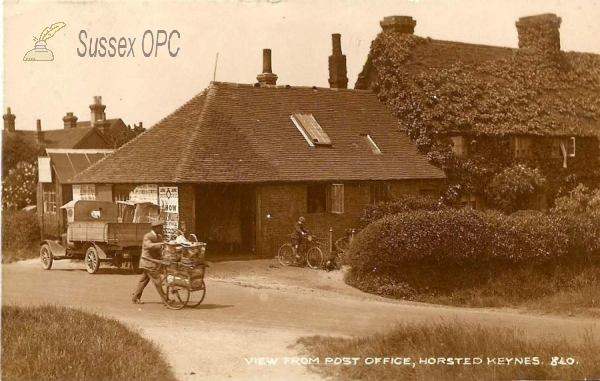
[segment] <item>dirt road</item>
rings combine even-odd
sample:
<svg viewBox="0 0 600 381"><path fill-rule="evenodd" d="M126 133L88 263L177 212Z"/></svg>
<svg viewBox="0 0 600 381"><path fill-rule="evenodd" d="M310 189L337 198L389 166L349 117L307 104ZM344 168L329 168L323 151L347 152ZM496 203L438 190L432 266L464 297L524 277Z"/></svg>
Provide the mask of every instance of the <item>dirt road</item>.
<svg viewBox="0 0 600 381"><path fill-rule="evenodd" d="M280 268L272 261L227 262L214 264L207 276L207 298L199 308L174 311L164 308L151 285L143 295L144 305L133 305L129 299L139 276L123 271L103 268L93 277L85 272L82 263L56 262L52 270L43 271L36 260L2 266L2 303L21 304L52 303L85 309L118 319L140 330L142 334L160 346L180 380L320 380L301 365L283 364L285 359L301 355L293 345L300 336L321 335L347 336L384 330L399 321L419 322L457 319L461 321L504 327L520 327L527 336L549 335L575 338L586 329L591 329L600 341L598 324L595 320L534 316L505 311L475 310L440 307L416 303L393 301L364 294L343 284L340 272L328 273L298 268ZM271 357L280 359L276 365L247 364L254 357Z"/></svg>

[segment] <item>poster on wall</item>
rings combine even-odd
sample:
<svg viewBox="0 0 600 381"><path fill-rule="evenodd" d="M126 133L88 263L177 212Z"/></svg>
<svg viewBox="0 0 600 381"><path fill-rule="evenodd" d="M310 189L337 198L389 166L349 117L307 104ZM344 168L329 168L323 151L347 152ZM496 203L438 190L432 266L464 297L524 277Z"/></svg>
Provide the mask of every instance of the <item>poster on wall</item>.
<svg viewBox="0 0 600 381"><path fill-rule="evenodd" d="M129 200L135 202L149 202L154 204L158 204L158 186L154 184L142 184L144 185L139 185L135 187L133 191L131 191L129 196Z"/></svg>
<svg viewBox="0 0 600 381"><path fill-rule="evenodd" d="M174 234L179 228L179 210L178 187L174 186L175 187L159 187L158 195L159 205L164 216L165 220L164 230L166 234Z"/></svg>

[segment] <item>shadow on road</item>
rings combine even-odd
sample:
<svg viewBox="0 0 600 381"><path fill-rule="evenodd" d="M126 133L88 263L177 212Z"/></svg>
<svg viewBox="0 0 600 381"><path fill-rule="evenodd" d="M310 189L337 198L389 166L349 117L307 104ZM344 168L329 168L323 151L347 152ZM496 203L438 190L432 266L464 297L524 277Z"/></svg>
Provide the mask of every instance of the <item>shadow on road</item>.
<svg viewBox="0 0 600 381"><path fill-rule="evenodd" d="M234 307L234 305L229 305L211 304L202 304L197 307L194 308L197 309L218 309Z"/></svg>

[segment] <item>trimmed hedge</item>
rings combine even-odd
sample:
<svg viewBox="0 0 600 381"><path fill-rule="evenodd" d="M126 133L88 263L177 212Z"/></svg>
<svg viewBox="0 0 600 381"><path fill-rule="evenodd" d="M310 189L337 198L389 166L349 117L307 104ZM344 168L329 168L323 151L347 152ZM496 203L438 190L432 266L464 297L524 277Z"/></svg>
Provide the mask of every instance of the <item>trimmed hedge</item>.
<svg viewBox="0 0 600 381"><path fill-rule="evenodd" d="M10 211L4 210L2 213L2 248L3 250L23 249L29 247L33 244L38 244L40 239L40 227L37 215L34 213L22 211Z"/></svg>
<svg viewBox="0 0 600 381"><path fill-rule="evenodd" d="M352 268L347 281L366 291L372 291L393 283L401 288L401 293L428 290L448 291L482 284L508 271L522 267L535 267L539 272L550 273L559 265L567 266L597 263L599 256L600 234L598 225L585 220L566 216L554 216L537 213L522 213L508 217L499 213L479 213L469 209L447 209L439 211L419 211L388 216L369 225L356 236L347 258L348 263ZM398 291L381 291L377 294L393 294Z"/></svg>
<svg viewBox="0 0 600 381"><path fill-rule="evenodd" d="M414 195L401 195L393 201L389 202L383 202L372 204L366 206L360 219L361 229L372 223L386 216L395 214L421 210L430 211L435 211L448 208L437 199L430 197Z"/></svg>

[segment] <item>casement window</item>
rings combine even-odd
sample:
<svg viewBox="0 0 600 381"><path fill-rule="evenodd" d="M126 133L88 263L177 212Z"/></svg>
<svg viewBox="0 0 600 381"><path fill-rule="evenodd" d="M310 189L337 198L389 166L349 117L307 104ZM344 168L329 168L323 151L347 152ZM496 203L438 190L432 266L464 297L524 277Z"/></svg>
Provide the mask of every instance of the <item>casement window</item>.
<svg viewBox="0 0 600 381"><path fill-rule="evenodd" d="M567 168L567 157L575 157L576 151L576 141L574 136L569 138L556 139L553 141L553 145L551 153L551 158L562 158L563 162L563 168Z"/></svg>
<svg viewBox="0 0 600 381"><path fill-rule="evenodd" d="M566 140L566 152L569 157L575 157L576 150L575 137L571 137L567 139Z"/></svg>
<svg viewBox="0 0 600 381"><path fill-rule="evenodd" d="M391 193L389 183L382 181L378 181L370 183L370 203L375 204L381 202L386 202L391 201L392 197L391 198Z"/></svg>
<svg viewBox="0 0 600 381"><path fill-rule="evenodd" d="M576 137L569 137L571 138L554 139L553 143L552 152L551 156L555 158L568 157L575 157L576 153Z"/></svg>
<svg viewBox="0 0 600 381"><path fill-rule="evenodd" d="M470 208L474 210L478 209L477 208L477 200L476 196L468 194L464 194L461 196L460 207L463 208Z"/></svg>
<svg viewBox="0 0 600 381"><path fill-rule="evenodd" d="M527 137L517 136L512 138L512 143L513 153L514 157L527 157L531 156L531 139Z"/></svg>
<svg viewBox="0 0 600 381"><path fill-rule="evenodd" d="M468 151L467 138L462 136L452 136L451 139L453 144L452 147L452 151L456 157L465 157L468 155Z"/></svg>
<svg viewBox="0 0 600 381"><path fill-rule="evenodd" d="M292 114L290 117L294 124L310 146L314 147L318 145L331 146L332 144L331 140L312 114Z"/></svg>
<svg viewBox="0 0 600 381"><path fill-rule="evenodd" d="M344 184L311 184L307 186L307 213L323 213L327 212L332 213L344 213Z"/></svg>
<svg viewBox="0 0 600 381"><path fill-rule="evenodd" d="M43 209L43 213L55 213L57 210L57 206L56 191L55 184L51 183L43 183L42 185L43 195L42 193Z"/></svg>
<svg viewBox="0 0 600 381"><path fill-rule="evenodd" d="M72 190L73 188L73 200L77 201L80 200L96 200L96 188L94 184L84 184L80 185L73 185Z"/></svg>

